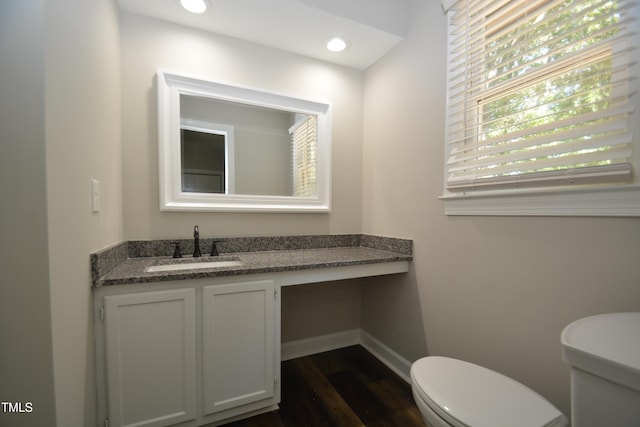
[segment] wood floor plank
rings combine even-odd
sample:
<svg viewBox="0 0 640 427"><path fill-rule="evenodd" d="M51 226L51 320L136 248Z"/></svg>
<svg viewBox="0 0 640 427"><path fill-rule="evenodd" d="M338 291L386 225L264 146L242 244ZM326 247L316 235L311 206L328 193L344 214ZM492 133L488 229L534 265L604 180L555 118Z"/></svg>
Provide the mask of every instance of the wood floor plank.
<svg viewBox="0 0 640 427"><path fill-rule="evenodd" d="M326 352L334 357L340 357L342 369L351 371L358 376L361 382L366 383L372 382L384 378L388 376L390 371L386 366L360 345L355 345L330 352ZM318 356L314 354L312 357Z"/></svg>
<svg viewBox="0 0 640 427"><path fill-rule="evenodd" d="M352 371L346 371L337 372L329 375L328 378L331 383L362 421L366 426L392 425L387 422L387 418L388 412L382 402L379 401L375 394L368 389L366 384L362 383Z"/></svg>
<svg viewBox="0 0 640 427"><path fill-rule="evenodd" d="M425 427L423 421L411 394L411 386L361 346L358 345L286 361L281 364L282 398L280 410L228 424L228 427L356 427L362 426L375 427Z"/></svg>
<svg viewBox="0 0 640 427"><path fill-rule="evenodd" d="M335 426L363 426L365 425L332 385L327 378L318 368L309 357L302 357L304 358L294 359L294 363L301 371L303 375L312 387L317 397L330 415Z"/></svg>
<svg viewBox="0 0 640 427"><path fill-rule="evenodd" d="M283 421L278 411L275 411L263 414L246 419L237 421L233 423L227 425L227 426L242 427L286 427L287 425ZM210 425L213 427L213 424Z"/></svg>
<svg viewBox="0 0 640 427"><path fill-rule="evenodd" d="M282 401L278 412L286 426L305 426L309 425L320 426L332 426L332 419L330 415L318 398L312 384L309 383L301 371L298 365L290 361L282 363Z"/></svg>
<svg viewBox="0 0 640 427"><path fill-rule="evenodd" d="M350 369L352 365L352 347L342 348L342 349L313 354L309 356L318 369L325 375Z"/></svg>
<svg viewBox="0 0 640 427"><path fill-rule="evenodd" d="M392 379L386 378L369 384L368 388L384 405L387 412L391 414L395 425L404 426L421 426L425 425L422 419L422 416L414 402L412 395L405 390L398 386L397 382Z"/></svg>

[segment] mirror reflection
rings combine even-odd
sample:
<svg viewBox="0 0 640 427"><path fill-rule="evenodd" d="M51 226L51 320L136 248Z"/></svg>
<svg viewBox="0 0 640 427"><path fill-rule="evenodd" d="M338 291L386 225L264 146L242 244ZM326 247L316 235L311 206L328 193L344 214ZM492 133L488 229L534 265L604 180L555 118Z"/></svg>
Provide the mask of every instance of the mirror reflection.
<svg viewBox="0 0 640 427"><path fill-rule="evenodd" d="M182 190L186 192L255 195L310 197L317 195L316 181L317 159L317 116L182 94L180 98Z"/></svg>
<svg viewBox="0 0 640 427"><path fill-rule="evenodd" d="M207 193L218 193L229 194L228 188L226 150L226 135L218 133L198 130L181 127L181 163L182 191L186 192Z"/></svg>
<svg viewBox="0 0 640 427"><path fill-rule="evenodd" d="M330 194L331 120L329 104L306 100L174 73L158 70L158 112L160 180L160 209L180 211L247 211L329 212L330 208Z"/></svg>

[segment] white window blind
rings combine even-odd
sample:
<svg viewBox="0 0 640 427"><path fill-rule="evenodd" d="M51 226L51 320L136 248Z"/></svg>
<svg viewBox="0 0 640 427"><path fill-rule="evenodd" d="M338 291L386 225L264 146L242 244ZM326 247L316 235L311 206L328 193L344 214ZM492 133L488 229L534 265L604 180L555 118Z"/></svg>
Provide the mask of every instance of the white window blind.
<svg viewBox="0 0 640 427"><path fill-rule="evenodd" d="M317 117L313 115L302 115L289 130L292 140L292 164L293 184L292 195L298 197L315 197L317 193L316 176L317 178Z"/></svg>
<svg viewBox="0 0 640 427"><path fill-rule="evenodd" d="M449 38L446 188L449 193L461 193L520 188L633 182L636 138L629 123L635 107L632 69L638 37L629 27L638 4L632 0L459 0L449 5Z"/></svg>

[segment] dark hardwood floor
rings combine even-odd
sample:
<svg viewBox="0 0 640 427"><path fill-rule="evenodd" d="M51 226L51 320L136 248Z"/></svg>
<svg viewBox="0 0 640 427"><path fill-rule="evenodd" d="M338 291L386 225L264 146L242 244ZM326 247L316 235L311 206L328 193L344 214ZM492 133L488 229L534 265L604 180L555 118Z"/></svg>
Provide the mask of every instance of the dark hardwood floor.
<svg viewBox="0 0 640 427"><path fill-rule="evenodd" d="M282 362L282 397L279 410L225 425L231 427L279 427L328 426L332 427L367 426L424 426L421 416L412 398L410 386L360 345L345 348Z"/></svg>

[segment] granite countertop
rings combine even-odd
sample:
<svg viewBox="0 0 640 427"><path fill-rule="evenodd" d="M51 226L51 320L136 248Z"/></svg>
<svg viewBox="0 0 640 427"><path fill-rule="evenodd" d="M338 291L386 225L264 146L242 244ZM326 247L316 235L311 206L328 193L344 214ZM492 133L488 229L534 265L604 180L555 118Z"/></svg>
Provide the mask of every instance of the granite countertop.
<svg viewBox="0 0 640 427"><path fill-rule="evenodd" d="M124 242L91 254L92 281L94 287L215 277L315 269L412 260L412 240L363 235L326 235L324 236L304 236L215 239L220 255L212 257L208 255L213 239L201 239L200 245L203 256L195 259L189 255L177 260L171 257L175 243L179 243L183 254L191 253L193 249L193 240L172 241L168 240ZM242 265L156 272L146 272L147 267L165 264L219 261L240 260Z"/></svg>

